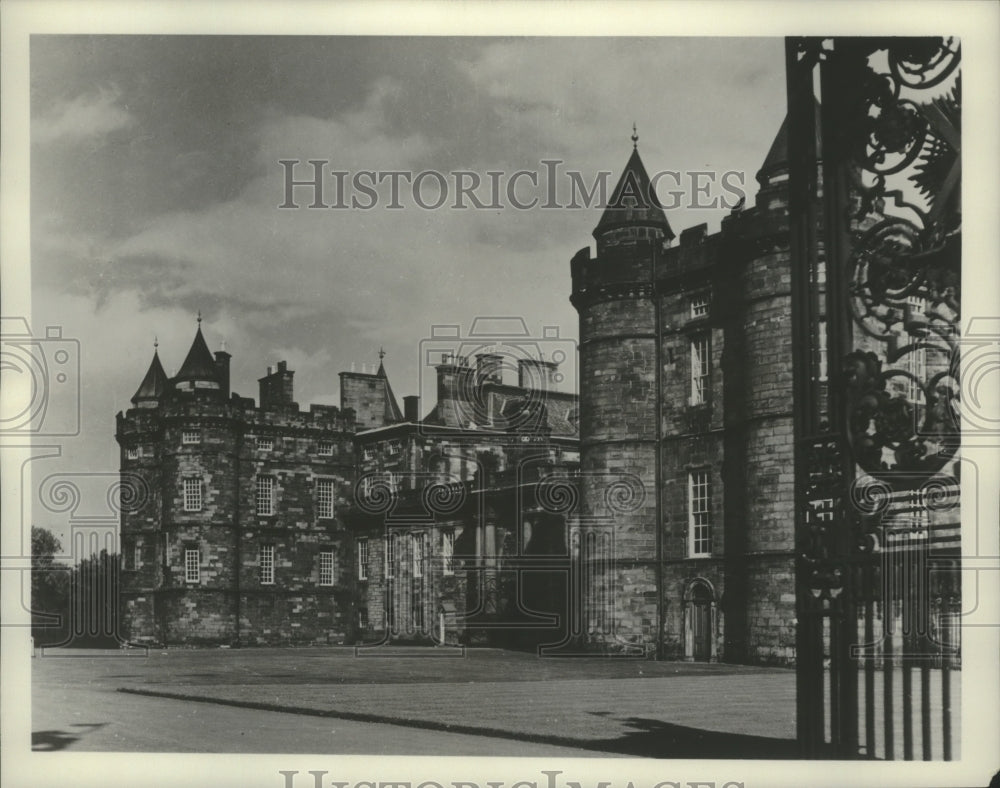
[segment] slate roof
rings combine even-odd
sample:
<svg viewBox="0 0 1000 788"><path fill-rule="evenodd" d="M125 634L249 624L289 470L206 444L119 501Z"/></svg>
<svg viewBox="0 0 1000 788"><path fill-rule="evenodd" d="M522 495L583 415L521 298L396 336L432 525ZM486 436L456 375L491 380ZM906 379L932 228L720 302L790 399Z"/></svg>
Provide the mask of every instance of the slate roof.
<svg viewBox="0 0 1000 788"><path fill-rule="evenodd" d="M134 404L146 400L159 400L168 386L168 379L158 356L158 352L154 350L154 355L151 363L138 389L130 400Z"/></svg>
<svg viewBox="0 0 1000 788"><path fill-rule="evenodd" d="M757 175L758 181L763 181L773 174L788 170L788 117L786 114ZM819 102L814 100L817 158L822 156L822 142L820 129L821 113Z"/></svg>
<svg viewBox="0 0 1000 788"><path fill-rule="evenodd" d="M509 429L542 429L554 435L573 436L577 434L576 422L578 403L576 396L560 392L541 395L501 384L484 384L479 405L447 399L438 402L422 423L465 429L470 429L470 421L480 420L485 422L484 414L493 413L493 424L477 423L474 428L497 431L505 431Z"/></svg>
<svg viewBox="0 0 1000 788"><path fill-rule="evenodd" d="M612 229L627 225L657 226L662 228L666 237L672 240L675 236L665 215L663 207L651 186L651 181L636 147L633 151L603 214L593 232L595 238Z"/></svg>
<svg viewBox="0 0 1000 788"><path fill-rule="evenodd" d="M386 423L401 422L404 418L390 384L383 364L380 359L380 364L376 376L380 378L384 381L385 393L385 410L384 415Z"/></svg>
<svg viewBox="0 0 1000 788"><path fill-rule="evenodd" d="M174 381L213 381L218 382L217 369L214 357L210 351L204 338L199 324L197 332L191 347L179 371L175 377Z"/></svg>

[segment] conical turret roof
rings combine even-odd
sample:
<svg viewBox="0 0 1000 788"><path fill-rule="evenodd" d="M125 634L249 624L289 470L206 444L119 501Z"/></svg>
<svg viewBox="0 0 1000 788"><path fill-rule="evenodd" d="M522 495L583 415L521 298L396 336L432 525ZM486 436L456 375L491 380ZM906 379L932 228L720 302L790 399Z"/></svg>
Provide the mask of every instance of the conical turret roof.
<svg viewBox="0 0 1000 788"><path fill-rule="evenodd" d="M382 360L385 352L380 350L380 364L378 369L376 375L384 381L385 395L385 410L384 414L385 422L388 423L403 421L403 414L399 407L387 376Z"/></svg>
<svg viewBox="0 0 1000 788"><path fill-rule="evenodd" d="M768 178L776 174L787 171L788 167L788 127L789 123L787 113L756 176L758 181L762 183ZM817 158L822 158L822 139L820 130L821 114L820 103L814 99L815 123L815 137Z"/></svg>
<svg viewBox="0 0 1000 788"><path fill-rule="evenodd" d="M188 354L174 380L178 382L183 381L209 381L218 382L217 370L214 358L208 347L201 331L200 322L199 323L198 330Z"/></svg>
<svg viewBox="0 0 1000 788"><path fill-rule="evenodd" d="M641 159L636 146L634 146L632 153L610 199L607 207L593 233L595 239L609 230L628 225L651 226L661 228L668 240L675 237L664 212L664 208L658 199L651 184L651 180Z"/></svg>
<svg viewBox="0 0 1000 788"><path fill-rule="evenodd" d="M142 401L159 400L165 391L168 384L168 379L158 356L158 351L154 349L154 355L151 363L138 389L131 399L132 404L137 404Z"/></svg>

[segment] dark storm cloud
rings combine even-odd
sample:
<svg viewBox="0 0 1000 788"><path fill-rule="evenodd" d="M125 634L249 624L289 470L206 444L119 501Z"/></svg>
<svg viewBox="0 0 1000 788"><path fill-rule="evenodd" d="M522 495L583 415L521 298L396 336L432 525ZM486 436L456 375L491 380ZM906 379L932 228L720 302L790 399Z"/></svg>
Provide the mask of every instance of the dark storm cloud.
<svg viewBox="0 0 1000 788"><path fill-rule="evenodd" d="M589 239L600 210L402 211L278 211L283 195L282 159L323 158L338 170L542 170L542 159L557 159L590 181L600 169L618 174L631 152L631 123L639 124L640 150L648 170L700 168L745 170L750 183L781 121L784 94L782 48L779 39L280 37L172 36L36 36L31 41L32 187L32 265L37 319L56 319L87 342L92 370L89 421L104 430L94 439L108 443L107 414L136 386L157 333L165 356L180 362L190 343L198 309L212 349L225 339L233 356L234 386L251 394L264 364L285 356L296 370L299 402L335 400L337 371L372 361L381 344L399 395L418 387L419 343L434 323L467 324L478 314L523 316L529 326L560 325L564 336L575 336L575 315L568 301L568 259ZM716 226L723 211L675 210L669 216L675 231L706 220ZM96 352L111 343L114 357ZM752 78L738 78L750 63Z"/></svg>

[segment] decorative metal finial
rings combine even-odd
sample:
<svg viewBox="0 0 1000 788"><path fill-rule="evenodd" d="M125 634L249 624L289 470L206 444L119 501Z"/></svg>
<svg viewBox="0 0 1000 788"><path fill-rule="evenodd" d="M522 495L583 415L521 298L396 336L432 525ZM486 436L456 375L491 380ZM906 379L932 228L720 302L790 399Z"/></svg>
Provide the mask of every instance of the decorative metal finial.
<svg viewBox="0 0 1000 788"><path fill-rule="evenodd" d="M199 325L200 326L202 319L201 311L199 308L197 317L197 321Z"/></svg>
<svg viewBox="0 0 1000 788"><path fill-rule="evenodd" d="M154 337L154 352L156 352L158 348L158 338L155 334Z"/></svg>
<svg viewBox="0 0 1000 788"><path fill-rule="evenodd" d="M634 149L638 148L637 147L638 136L635 122L633 122L633 133L631 137L633 144Z"/></svg>
<svg viewBox="0 0 1000 788"><path fill-rule="evenodd" d="M385 354L384 348L380 346L380 349L378 354L380 361L384 358Z"/></svg>

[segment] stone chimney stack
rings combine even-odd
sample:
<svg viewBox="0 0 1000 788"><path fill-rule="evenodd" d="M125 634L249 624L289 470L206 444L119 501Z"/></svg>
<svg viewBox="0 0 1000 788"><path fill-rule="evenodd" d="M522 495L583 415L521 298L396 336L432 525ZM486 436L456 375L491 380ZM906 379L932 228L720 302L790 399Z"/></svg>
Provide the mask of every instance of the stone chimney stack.
<svg viewBox="0 0 1000 788"><path fill-rule="evenodd" d="M214 356L222 394L223 398L228 399L230 395L230 366L231 354L223 350L215 352Z"/></svg>
<svg viewBox="0 0 1000 788"><path fill-rule="evenodd" d="M295 406L293 394L293 371L287 370L287 361L279 361L275 372L268 366L268 375L259 379L260 397L260 405L262 409L271 410Z"/></svg>
<svg viewBox="0 0 1000 788"><path fill-rule="evenodd" d="M518 359L518 383L519 387L530 390L547 391L555 390L556 386L555 376L558 366L557 362L533 359Z"/></svg>
<svg viewBox="0 0 1000 788"><path fill-rule="evenodd" d="M404 421L411 423L417 423L419 420L419 405L420 397L416 395L403 396L404 410Z"/></svg>
<svg viewBox="0 0 1000 788"><path fill-rule="evenodd" d="M498 354L488 353L481 353L476 355L476 359L477 381L480 383L491 382L502 383L502 366L503 356Z"/></svg>

